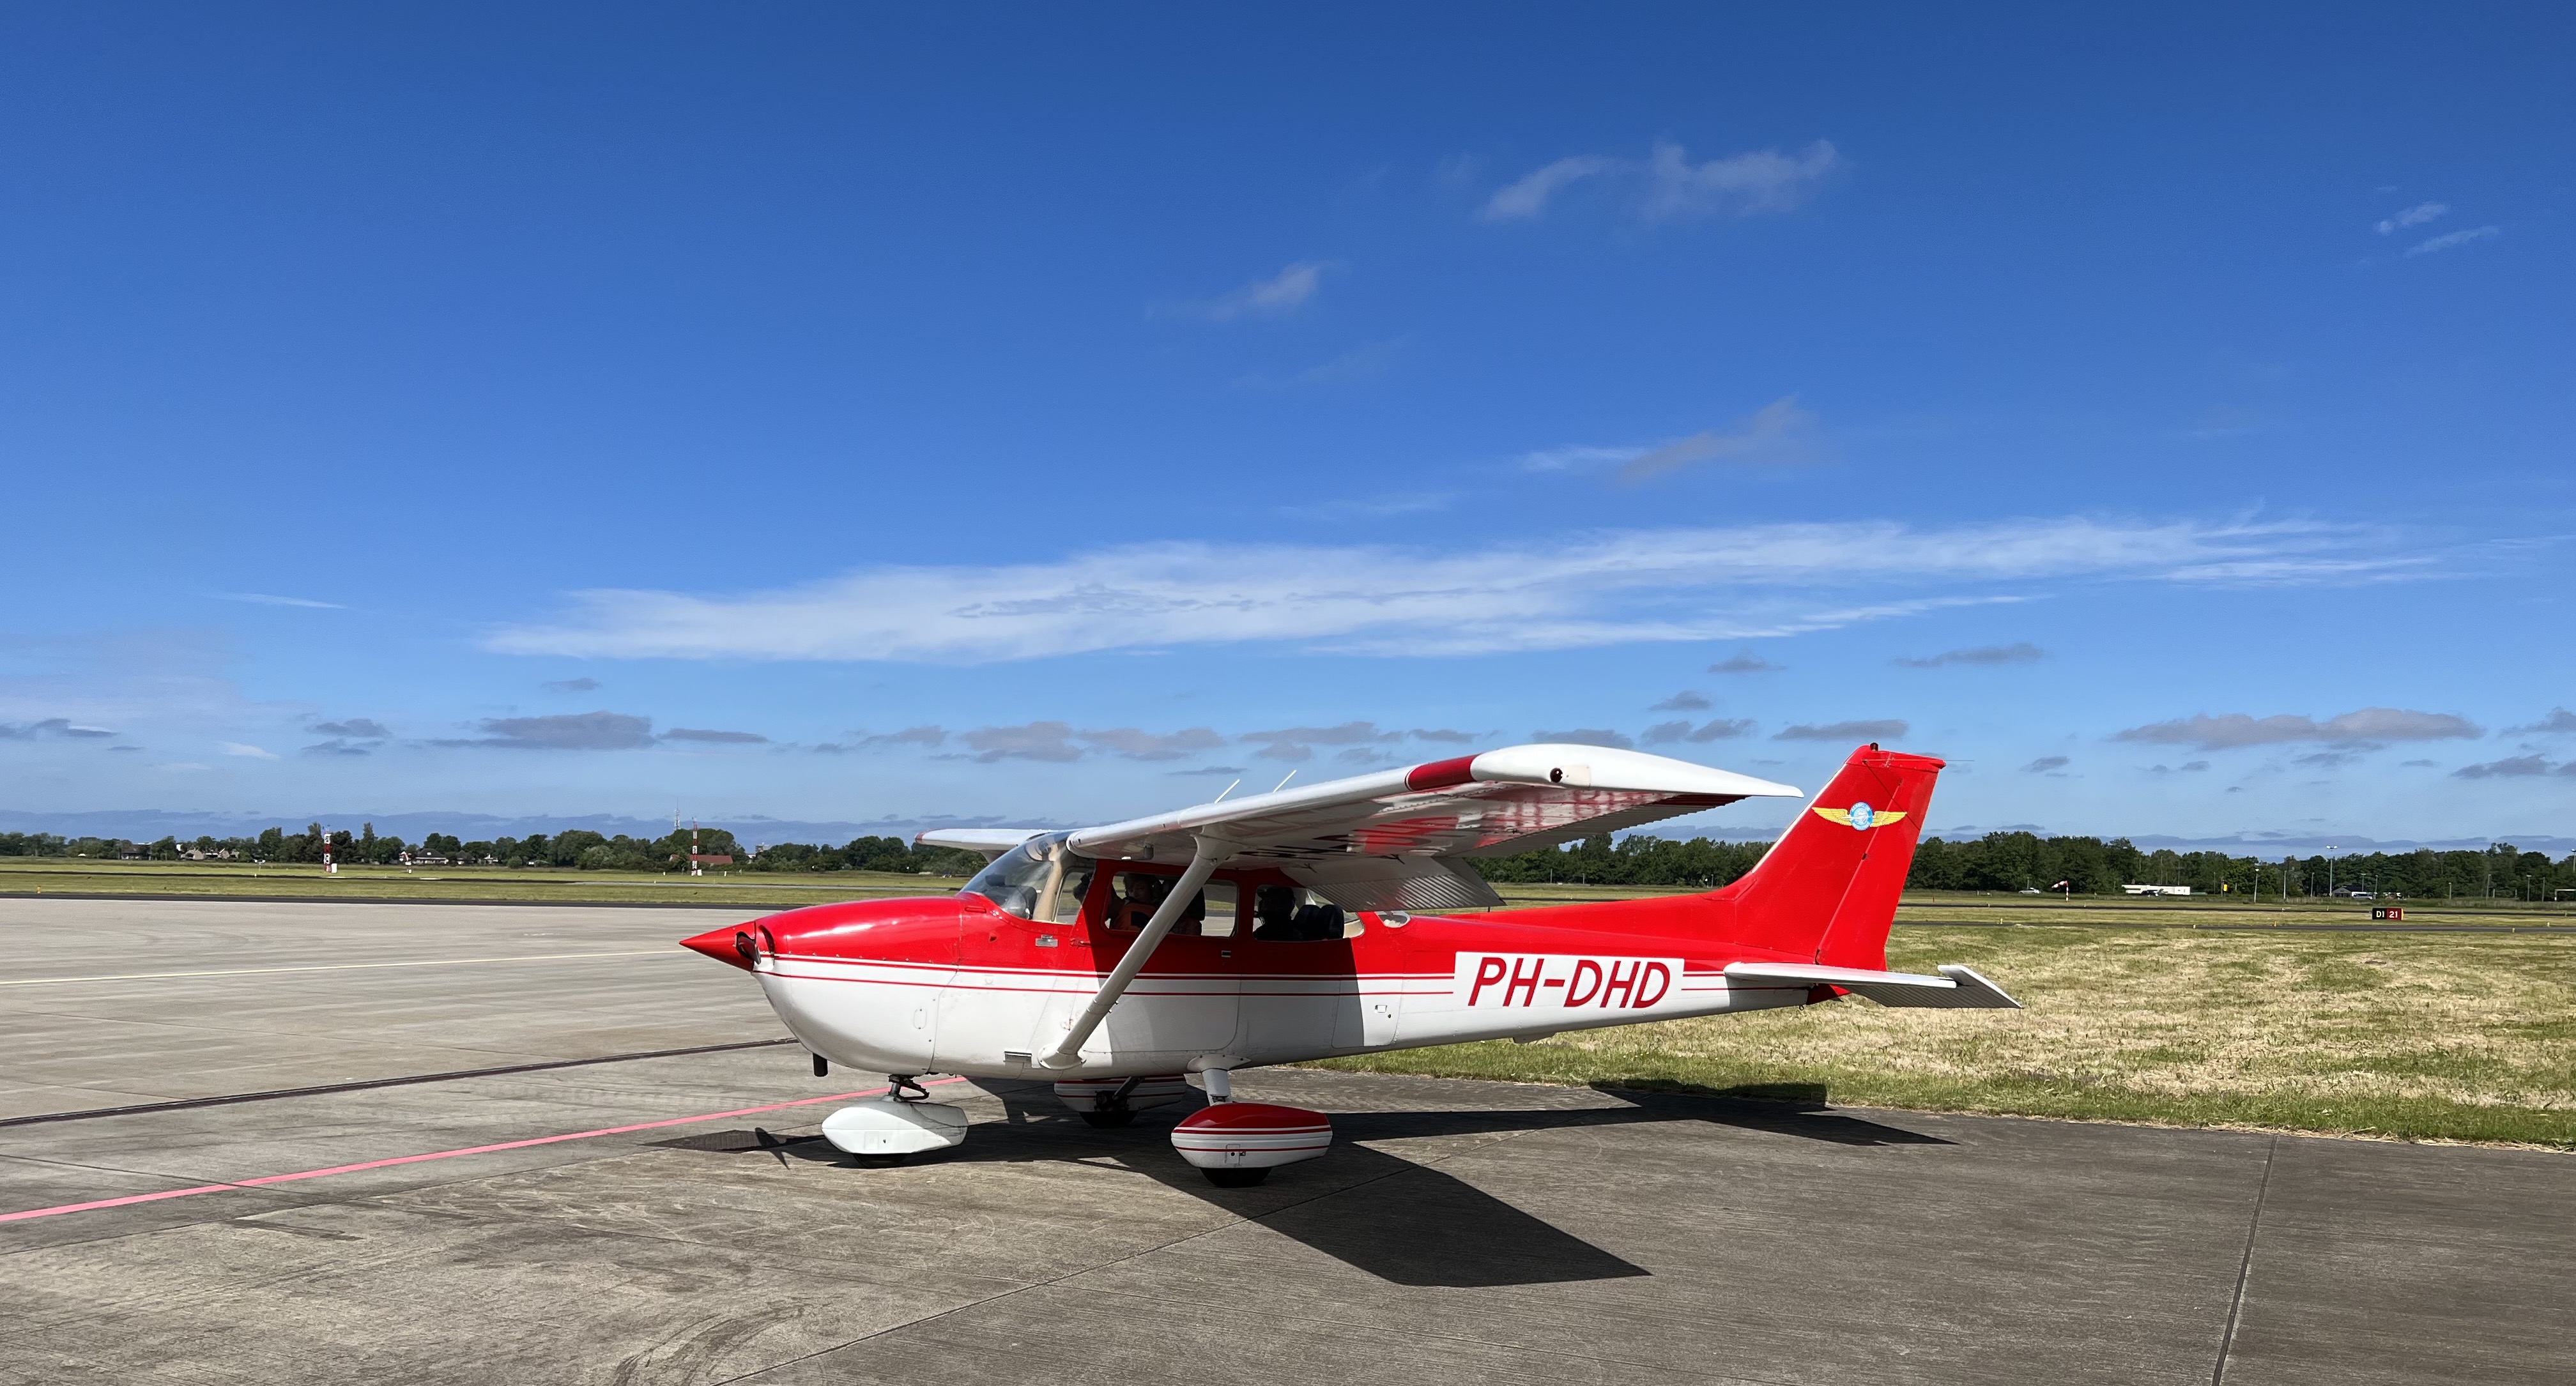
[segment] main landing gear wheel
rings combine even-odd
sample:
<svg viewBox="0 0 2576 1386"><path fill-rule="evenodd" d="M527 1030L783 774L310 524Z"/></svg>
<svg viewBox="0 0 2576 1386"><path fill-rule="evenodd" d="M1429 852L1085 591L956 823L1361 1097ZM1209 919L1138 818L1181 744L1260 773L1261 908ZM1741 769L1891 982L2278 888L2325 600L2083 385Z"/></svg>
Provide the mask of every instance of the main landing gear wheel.
<svg viewBox="0 0 2576 1386"><path fill-rule="evenodd" d="M1173 1146L1186 1162L1202 1170L1217 1188L1240 1188L1261 1184L1272 1168L1319 1157L1328 1151L1332 1137L1329 1118L1320 1112L1271 1104L1230 1101L1230 1082L1222 1070L1207 1071L1211 1104L1181 1121L1170 1134Z"/></svg>

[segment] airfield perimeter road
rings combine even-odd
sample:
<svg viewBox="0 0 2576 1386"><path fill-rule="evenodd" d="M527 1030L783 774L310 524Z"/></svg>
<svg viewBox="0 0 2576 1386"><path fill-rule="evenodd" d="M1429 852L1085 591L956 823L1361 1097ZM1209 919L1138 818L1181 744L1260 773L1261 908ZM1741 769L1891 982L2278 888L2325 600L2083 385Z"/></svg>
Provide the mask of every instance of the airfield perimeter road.
<svg viewBox="0 0 2576 1386"><path fill-rule="evenodd" d="M867 1086L867 1074L813 1080L793 1044L35 1122L93 1109L757 1041L782 1034L749 981L670 943L738 915L645 909L2 900L0 924L0 1121L0 1226L0 1382L1407 1382L1587 1381L2277 1383L2576 1382L2576 1161L2564 1155L1886 1112L1287 1070L1245 1074L1242 1094L1328 1109L1346 1145L1255 1190L1214 1190L1168 1149L1169 1108L1123 1133L1088 1130L1035 1084L943 1085L978 1122L965 1147L926 1164L858 1170L809 1135L834 1095Z"/></svg>

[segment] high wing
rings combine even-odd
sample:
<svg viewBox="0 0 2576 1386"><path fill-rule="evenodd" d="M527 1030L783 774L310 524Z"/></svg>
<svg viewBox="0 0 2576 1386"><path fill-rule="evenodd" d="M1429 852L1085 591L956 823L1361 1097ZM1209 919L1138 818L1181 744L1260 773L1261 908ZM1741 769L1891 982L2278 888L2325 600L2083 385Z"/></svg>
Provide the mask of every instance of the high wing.
<svg viewBox="0 0 2576 1386"><path fill-rule="evenodd" d="M1033 828L1004 828L984 829L959 828L928 830L918 833L914 840L920 845L967 850L982 853L989 860L1005 853L1034 837L1042 835L1046 830Z"/></svg>
<svg viewBox="0 0 2576 1386"><path fill-rule="evenodd" d="M1099 859L1189 863L1201 838L1223 842L1231 867L1273 866L1345 909L1434 911L1502 903L1474 871L1452 870L1451 859L1518 853L1756 797L1804 797L1793 787L1655 755L1587 745L1532 744L1201 806L1075 831L1067 842L1074 854Z"/></svg>

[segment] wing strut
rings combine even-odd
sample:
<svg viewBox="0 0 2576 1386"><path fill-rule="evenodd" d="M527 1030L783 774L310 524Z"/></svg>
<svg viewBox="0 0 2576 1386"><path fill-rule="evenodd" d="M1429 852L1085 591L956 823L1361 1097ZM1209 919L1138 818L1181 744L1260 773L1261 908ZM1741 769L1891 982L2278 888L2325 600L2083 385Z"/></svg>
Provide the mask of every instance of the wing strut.
<svg viewBox="0 0 2576 1386"><path fill-rule="evenodd" d="M1234 853L1234 844L1207 835L1194 835L1195 855L1160 906L1072 1026L1059 1045L1034 1059L1035 1067L1057 1069L1076 1067L1080 1062L1079 1051L1139 973L1220 864Z"/></svg>

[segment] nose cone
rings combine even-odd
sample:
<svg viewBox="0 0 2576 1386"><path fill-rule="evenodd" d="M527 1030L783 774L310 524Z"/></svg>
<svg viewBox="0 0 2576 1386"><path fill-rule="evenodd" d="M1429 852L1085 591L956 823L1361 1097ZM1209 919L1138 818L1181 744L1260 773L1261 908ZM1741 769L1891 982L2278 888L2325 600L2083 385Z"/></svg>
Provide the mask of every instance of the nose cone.
<svg viewBox="0 0 2576 1386"><path fill-rule="evenodd" d="M750 925L723 927L681 940L681 946L732 966L751 970L754 946L750 933Z"/></svg>

